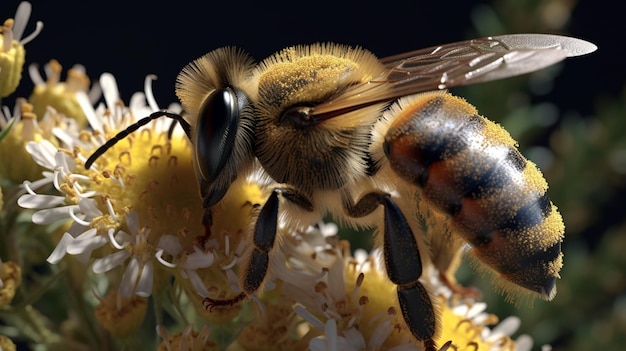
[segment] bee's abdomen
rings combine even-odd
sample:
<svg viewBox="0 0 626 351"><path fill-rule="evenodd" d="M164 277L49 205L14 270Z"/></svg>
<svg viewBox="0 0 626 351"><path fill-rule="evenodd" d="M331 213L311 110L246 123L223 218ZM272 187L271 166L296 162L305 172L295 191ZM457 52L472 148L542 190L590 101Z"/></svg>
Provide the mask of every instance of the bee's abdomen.
<svg viewBox="0 0 626 351"><path fill-rule="evenodd" d="M561 218L546 193L548 186L541 173L534 164L523 157L516 148L516 143L502 127L478 115L474 107L459 98L439 92L421 94L410 100L400 101L401 108L391 109L391 125L385 137L383 147L394 173L422 188L422 197L428 204L450 216L450 228L472 245L477 256L509 280L544 295L551 294L555 273L554 266L560 259L560 244L557 250L553 249L561 242L564 229ZM545 278L530 277L523 271L537 268L535 273Z"/></svg>

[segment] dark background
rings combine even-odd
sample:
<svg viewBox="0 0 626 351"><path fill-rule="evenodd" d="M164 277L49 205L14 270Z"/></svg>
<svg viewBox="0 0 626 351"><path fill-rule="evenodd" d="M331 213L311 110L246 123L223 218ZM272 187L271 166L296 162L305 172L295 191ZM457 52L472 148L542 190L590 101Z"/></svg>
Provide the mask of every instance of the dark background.
<svg viewBox="0 0 626 351"><path fill-rule="evenodd" d="M453 4L446 1L396 1L336 3L325 1L270 3L236 1L213 4L184 0L166 3L110 0L101 2L71 1L34 1L30 27L34 27L34 20L43 20L45 27L39 37L27 46L27 63L43 64L55 57L66 69L77 63L86 66L89 77L97 77L103 72L115 73L124 99L143 87L145 74L158 74L159 80L153 85L157 99L163 106L176 99L173 90L174 81L180 69L190 61L215 48L230 45L242 47L259 60L288 45L327 41L363 46L381 57L429 46L476 37L472 19L478 8L491 5L491 1L460 1ZM593 112L589 92L614 95L619 92L626 77L626 70L611 63L621 55L625 30L616 26L622 21L619 13L600 1L583 0L574 9L565 33L592 41L602 48L596 54L583 60L572 60L566 63L553 97L586 114ZM4 1L0 11L0 19L12 16L19 1ZM25 95L29 94L29 85L23 86Z"/></svg>
<svg viewBox="0 0 626 351"><path fill-rule="evenodd" d="M49 1L34 2L31 22L25 33L31 33L35 20L42 20L46 26L39 37L27 45L27 63L44 64L54 57L66 68L82 63L93 80L105 71L115 74L123 99L127 102L132 93L142 90L146 74L156 74L160 78L152 84L157 100L162 108L175 101L174 82L179 70L192 60L216 48L229 45L242 47L259 60L288 45L327 41L363 46L381 57L425 47L482 36L518 32L544 32L572 35L598 44L599 50L591 56L564 61L554 79L554 88L543 94L531 94L527 77L477 85L458 90L485 115L503 124L521 144L522 151L533 160L531 149L537 146L551 149L552 161L544 164L537 160L551 185L550 194L564 216L567 228L564 246L565 264L556 299L552 303L536 302L534 310L509 305L489 287L489 279L481 279L463 267L460 279L468 284L481 286L490 311L502 317L517 315L522 319L521 332L531 334L538 346L548 342L557 350L622 350L626 340L626 227L624 219L624 205L626 197L626 104L623 91L626 74L623 51L626 31L621 10L606 1L582 0L572 6L570 20L562 26L551 27L541 23L540 8L550 3L572 4L563 0L540 1L522 0L466 1L397 1L334 3L317 1L282 3L255 3L240 1L208 5L185 0L162 4L113 0L105 2ZM557 120L548 126L518 126L533 119L533 108L547 102L557 107ZM19 1L9 0L0 5L0 18L12 17ZM524 91L529 101L527 106L511 106L510 97ZM16 96L28 96L33 86L26 77ZM10 98L1 102L12 107Z"/></svg>

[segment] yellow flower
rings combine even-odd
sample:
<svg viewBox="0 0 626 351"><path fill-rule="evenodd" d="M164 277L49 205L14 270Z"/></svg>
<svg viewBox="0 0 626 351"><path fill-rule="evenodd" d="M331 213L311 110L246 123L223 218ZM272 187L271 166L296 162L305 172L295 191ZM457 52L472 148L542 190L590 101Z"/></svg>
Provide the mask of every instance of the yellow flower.
<svg viewBox="0 0 626 351"><path fill-rule="evenodd" d="M206 326L203 327L200 332L195 332L191 326L186 327L182 332L177 332L169 336L165 327L157 326L157 331L159 335L163 340L159 346L157 351L216 351L219 349L217 344L210 337L210 329Z"/></svg>
<svg viewBox="0 0 626 351"><path fill-rule="evenodd" d="M193 251L195 237L205 234L202 224L202 208L190 157L189 142L182 133L175 133L171 139L167 136L169 127L168 123L154 123L134 134L102 155L91 169L84 169L83 164L94 148L132 123L147 110L154 111L159 107L139 106L111 106L106 110L92 108L83 92L78 94L93 131L86 131L69 124L67 128L55 131L65 147L58 147L45 140L29 143L27 149L39 165L51 171L42 179L24 184L27 193L18 200L20 206L39 210L33 214L33 223L46 224L63 219L75 222L62 237L48 260L52 263L58 263L65 254L78 255L92 259L92 270L96 273L110 273L116 279L120 294L127 299L133 295L149 296L167 267L163 264L162 253L176 252L178 247ZM119 95L113 76L105 74L101 79L101 86L109 88L103 92L107 101L119 104ZM45 195L34 192L45 184L52 184L61 195Z"/></svg>
<svg viewBox="0 0 626 351"><path fill-rule="evenodd" d="M100 325L108 331L114 336L120 338L124 338L128 337L138 330L142 324L144 319L148 304L146 299L138 296L133 296L129 298L121 297L114 289L104 298L100 299L100 303L95 309L95 316Z"/></svg>
<svg viewBox="0 0 626 351"><path fill-rule="evenodd" d="M19 266L11 261L5 262L0 261L0 307L9 304L12 300L15 294L16 290L21 283L21 270Z"/></svg>
<svg viewBox="0 0 626 351"><path fill-rule="evenodd" d="M32 106L24 101L18 100L19 111L14 117L6 116L0 110L0 128L5 132L4 137L0 139L0 179L5 186L10 186L21 183L24 179L34 179L39 177L43 168L36 164L32 159L26 149L26 144L31 141L38 141L43 139L43 134L51 135L50 133L41 129L37 122L37 117L32 111Z"/></svg>
<svg viewBox="0 0 626 351"><path fill-rule="evenodd" d="M3 351L14 351L16 350L16 346L12 341L12 340L5 336L1 335L0 336L0 349Z"/></svg>
<svg viewBox="0 0 626 351"><path fill-rule="evenodd" d="M30 15L31 9L30 3L26 2L21 2L16 13L15 19L8 18L0 28L0 98L8 96L15 91L20 81L25 58L25 54L24 45L33 39L39 33L43 26L42 22L37 22L37 27L35 32L26 38L21 39L23 32Z"/></svg>
<svg viewBox="0 0 626 351"><path fill-rule="evenodd" d="M396 298L396 286L391 283L385 274L381 251L377 249L368 254L358 249L353 257L348 243L340 240L333 234L337 229L327 225L322 224L298 235L287 236L276 261L281 262L273 265L273 272L282 282L282 293L297 303L295 310L311 327L304 337L310 339L310 350L340 350L347 349L370 350L422 350L422 344L416 341L404 323ZM438 301L439 329L435 342L438 347L460 350L521 350L530 349L528 338L523 336L518 344L511 337L519 325L519 319L511 317L493 329L488 327L499 322L495 316L484 313L486 305L468 298L462 298L454 293L439 280L439 274L432 267L425 271L421 280Z"/></svg>
<svg viewBox="0 0 626 351"><path fill-rule="evenodd" d="M67 71L67 78L65 82L60 81L62 68L59 62L55 60L51 60L47 65L46 71L48 74L45 81L37 73L33 66L31 69L31 78L35 84L34 90L29 98L29 102L34 106L34 111L37 116L43 117L46 112L48 107L52 107L58 112L66 116L77 120L79 126L85 127L87 123L86 117L77 99L77 92L81 91L88 94L90 81L86 74L82 66L75 66Z"/></svg>

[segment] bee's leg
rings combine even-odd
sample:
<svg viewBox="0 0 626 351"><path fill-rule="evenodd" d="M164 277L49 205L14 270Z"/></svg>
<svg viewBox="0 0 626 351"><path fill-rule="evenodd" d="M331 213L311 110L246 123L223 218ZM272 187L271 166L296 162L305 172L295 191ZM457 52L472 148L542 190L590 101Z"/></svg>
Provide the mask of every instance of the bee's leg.
<svg viewBox="0 0 626 351"><path fill-rule="evenodd" d="M202 224L205 228L205 232L204 239L210 238L211 234L211 227L213 223L213 212L212 208L222 199L227 191L230 184L227 185L222 188L216 188L209 190L209 184L206 180L200 179L199 182L200 194L202 199L202 203L204 210L202 220Z"/></svg>
<svg viewBox="0 0 626 351"><path fill-rule="evenodd" d="M262 208L257 219L252 238L253 248L247 263L242 273L241 284L241 288L245 294L250 295L255 293L265 279L269 264L269 252L273 247L276 237L279 208L279 197L280 191L274 190L271 194Z"/></svg>
<svg viewBox="0 0 626 351"><path fill-rule="evenodd" d="M389 194L372 192L365 195L353 206L349 205L345 208L349 216L358 217L367 215L374 211L378 205L384 205L383 247L386 270L389 278L397 287L398 300L403 317L412 334L419 340L423 341L426 350L435 350L436 348L433 338L436 326L434 308L428 292L419 280L422 273L422 265L418 245L411 229L400 209L391 199Z"/></svg>
<svg viewBox="0 0 626 351"><path fill-rule="evenodd" d="M246 297L255 294L265 280L269 264L269 253L274 245L277 233L279 209L279 195L308 211L313 211L313 205L310 200L303 195L290 188L276 188L272 192L260 211L254 229L252 240L253 248L247 262L242 270L241 284L242 292L232 299L224 300L214 300L209 298L205 298L204 304L207 309L211 309L218 306L232 305L242 300Z"/></svg>
<svg viewBox="0 0 626 351"><path fill-rule="evenodd" d="M266 277L269 264L269 252L273 248L277 232L279 208L279 195L291 202L308 211L313 211L313 205L309 199L303 195L290 188L282 187L274 189L261 210L257 219L252 239L254 247L243 272L241 283L243 292L249 295L254 294L262 284Z"/></svg>

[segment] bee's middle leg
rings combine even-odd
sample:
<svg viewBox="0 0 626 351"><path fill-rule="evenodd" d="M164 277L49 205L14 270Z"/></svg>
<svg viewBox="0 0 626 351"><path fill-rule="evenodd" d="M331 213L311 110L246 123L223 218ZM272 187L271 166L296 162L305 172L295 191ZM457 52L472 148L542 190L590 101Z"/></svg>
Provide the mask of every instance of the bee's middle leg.
<svg viewBox="0 0 626 351"><path fill-rule="evenodd" d="M356 218L366 216L372 213L379 205L383 205L384 209L383 245L385 265L388 277L397 287L398 300L403 317L412 334L419 340L423 341L427 350L435 350L435 344L433 340L436 328L436 323L434 309L431 299L426 289L419 280L422 273L422 264L418 245L412 230L403 213L387 193L377 192L372 192L366 194L354 204L346 202L345 208L347 215Z"/></svg>

